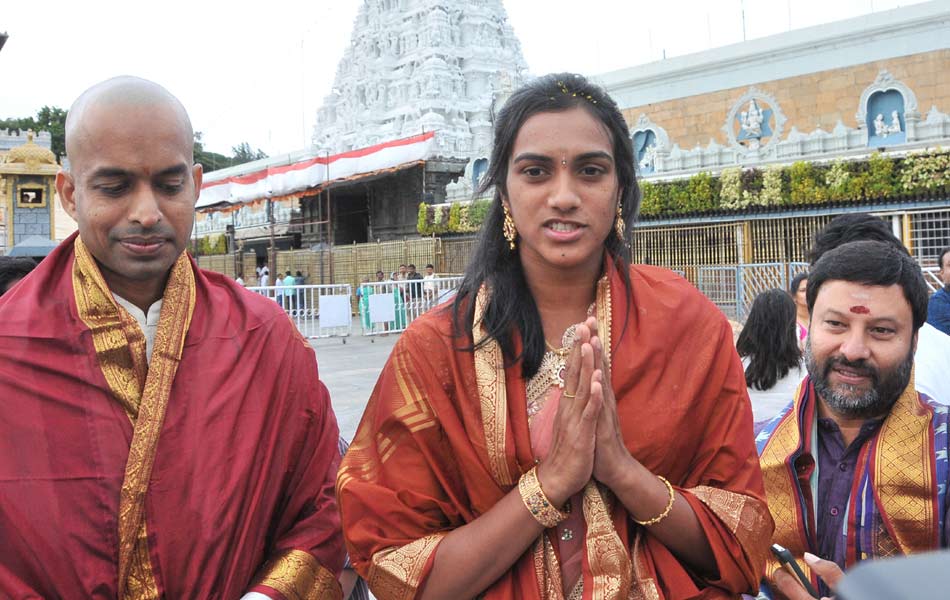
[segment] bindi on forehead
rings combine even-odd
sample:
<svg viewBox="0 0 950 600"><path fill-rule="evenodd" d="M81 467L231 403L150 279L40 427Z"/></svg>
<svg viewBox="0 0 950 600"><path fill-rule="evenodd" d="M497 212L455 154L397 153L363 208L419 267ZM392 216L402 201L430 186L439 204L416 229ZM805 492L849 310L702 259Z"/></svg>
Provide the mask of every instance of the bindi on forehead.
<svg viewBox="0 0 950 600"><path fill-rule="evenodd" d="M863 305L855 305L850 307L850 312L856 314L870 314L870 309Z"/></svg>

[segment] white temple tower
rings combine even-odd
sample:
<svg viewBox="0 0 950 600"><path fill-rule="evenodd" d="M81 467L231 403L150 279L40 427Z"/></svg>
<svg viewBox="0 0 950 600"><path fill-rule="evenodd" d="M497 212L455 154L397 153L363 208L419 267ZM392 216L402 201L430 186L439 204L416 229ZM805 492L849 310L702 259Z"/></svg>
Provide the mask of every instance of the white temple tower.
<svg viewBox="0 0 950 600"><path fill-rule="evenodd" d="M523 81L527 70L520 48L501 0L365 0L356 18L350 44L338 66L333 89L318 112L312 140L316 151L339 152L435 130L439 156L467 159L487 155L491 140L491 114Z"/></svg>

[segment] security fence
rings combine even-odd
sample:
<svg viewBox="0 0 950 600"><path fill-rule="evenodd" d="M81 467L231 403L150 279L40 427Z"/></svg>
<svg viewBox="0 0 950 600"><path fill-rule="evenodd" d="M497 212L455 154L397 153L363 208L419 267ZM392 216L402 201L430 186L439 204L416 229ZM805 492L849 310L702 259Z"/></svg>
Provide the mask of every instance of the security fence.
<svg viewBox="0 0 950 600"><path fill-rule="evenodd" d="M358 312L363 335L376 335L404 331L410 323L427 311L454 297L463 277L446 277L441 278L363 283L357 289Z"/></svg>
<svg viewBox="0 0 950 600"><path fill-rule="evenodd" d="M351 300L352 290L348 284L331 285L253 286L246 289L260 294L275 301L284 310L303 336L307 338L315 338L349 336L352 332Z"/></svg>
<svg viewBox="0 0 950 600"><path fill-rule="evenodd" d="M923 267L937 267L937 259L942 249L950 246L950 208L944 210L915 212L904 215L904 234L905 244L909 240L908 246L915 258L920 262Z"/></svg>
<svg viewBox="0 0 950 600"><path fill-rule="evenodd" d="M710 266L698 268L697 288L720 308L729 319L741 322L745 321L756 297L762 292L775 288L787 290L790 281L797 273L807 271L808 263L797 262L793 263L766 263Z"/></svg>

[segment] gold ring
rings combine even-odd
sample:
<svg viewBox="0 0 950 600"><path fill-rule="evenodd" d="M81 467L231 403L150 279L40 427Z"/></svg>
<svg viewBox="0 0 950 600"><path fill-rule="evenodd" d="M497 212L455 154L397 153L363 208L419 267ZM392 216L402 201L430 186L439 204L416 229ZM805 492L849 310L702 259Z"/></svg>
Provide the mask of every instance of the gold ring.
<svg viewBox="0 0 950 600"><path fill-rule="evenodd" d="M562 392L562 396L570 399L574 399L576 397L576 393L574 394L570 394L566 392L566 390Z"/></svg>

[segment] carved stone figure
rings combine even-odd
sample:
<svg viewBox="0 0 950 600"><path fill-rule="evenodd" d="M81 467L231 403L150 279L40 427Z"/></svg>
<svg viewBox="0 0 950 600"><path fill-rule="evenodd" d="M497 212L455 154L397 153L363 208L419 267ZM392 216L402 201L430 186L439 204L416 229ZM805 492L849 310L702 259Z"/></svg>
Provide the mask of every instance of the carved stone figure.
<svg viewBox="0 0 950 600"><path fill-rule="evenodd" d="M653 169L657 153L656 144L651 144L645 147L643 153L642 157L638 163L642 170Z"/></svg>
<svg viewBox="0 0 950 600"><path fill-rule="evenodd" d="M740 116L740 124L743 131L749 138L762 138L762 126L764 118L763 112L759 108L754 98L749 103L747 111L743 111Z"/></svg>
<svg viewBox="0 0 950 600"><path fill-rule="evenodd" d="M901 133L902 131L898 110L892 111L891 123L887 124L884 118L883 114L879 113L874 120L875 135L878 137L885 138L892 134Z"/></svg>

